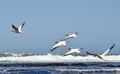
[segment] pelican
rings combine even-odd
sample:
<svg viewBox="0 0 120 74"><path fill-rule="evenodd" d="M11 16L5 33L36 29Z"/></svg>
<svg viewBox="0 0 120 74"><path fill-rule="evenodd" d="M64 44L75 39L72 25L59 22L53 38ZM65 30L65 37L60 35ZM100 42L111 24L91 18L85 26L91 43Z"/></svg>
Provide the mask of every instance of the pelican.
<svg viewBox="0 0 120 74"><path fill-rule="evenodd" d="M107 60L104 59L104 55L105 57L115 46L115 44L114 44L103 53L101 54L95 54L87 52L86 53L90 55L96 56L101 59L105 61Z"/></svg>
<svg viewBox="0 0 120 74"><path fill-rule="evenodd" d="M66 46L66 41L64 39L63 41L59 41L55 42L55 43L51 49L51 51L55 50L57 48L62 46Z"/></svg>
<svg viewBox="0 0 120 74"><path fill-rule="evenodd" d="M80 50L84 49L82 48L78 49L80 48L73 48L71 47L67 50L70 50L66 53L65 53L64 57L65 56L76 53L77 54L81 53L80 52Z"/></svg>
<svg viewBox="0 0 120 74"><path fill-rule="evenodd" d="M18 28L12 24L12 28L13 28L12 32L14 32L18 34L22 34L22 29L25 24L25 22L23 22L23 24L18 27Z"/></svg>
<svg viewBox="0 0 120 74"><path fill-rule="evenodd" d="M76 33L70 34L66 34L66 38L65 36L66 39L72 38L76 38L78 34L77 31Z"/></svg>

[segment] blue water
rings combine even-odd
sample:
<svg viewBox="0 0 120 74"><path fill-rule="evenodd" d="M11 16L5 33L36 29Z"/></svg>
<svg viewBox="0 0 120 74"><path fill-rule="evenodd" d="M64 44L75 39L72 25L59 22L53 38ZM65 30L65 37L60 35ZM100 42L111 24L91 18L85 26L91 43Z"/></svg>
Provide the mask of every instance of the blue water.
<svg viewBox="0 0 120 74"><path fill-rule="evenodd" d="M51 66L47 66L49 67L1 67L0 70L0 74L119 74L120 72L120 68L118 67L107 67L105 68L103 67L104 68L100 67L101 68L95 67L97 68L90 66L92 67L87 68L87 67L71 66L53 66L55 67Z"/></svg>

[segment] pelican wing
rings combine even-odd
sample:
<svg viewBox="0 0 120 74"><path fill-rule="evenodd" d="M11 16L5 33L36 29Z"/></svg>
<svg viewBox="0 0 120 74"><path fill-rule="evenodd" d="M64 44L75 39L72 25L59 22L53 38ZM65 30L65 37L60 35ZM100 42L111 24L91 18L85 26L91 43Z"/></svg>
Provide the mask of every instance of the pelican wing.
<svg viewBox="0 0 120 74"><path fill-rule="evenodd" d="M71 50L72 51L68 51L67 54L66 52L64 56L66 56L75 52Z"/></svg>
<svg viewBox="0 0 120 74"><path fill-rule="evenodd" d="M87 54L92 55L99 58L100 59L101 59L105 61L105 60L102 55L95 54L87 52L86 51Z"/></svg>
<svg viewBox="0 0 120 74"><path fill-rule="evenodd" d="M19 26L19 29L22 29L25 24L25 22L23 22L23 24Z"/></svg>
<svg viewBox="0 0 120 74"><path fill-rule="evenodd" d="M71 38L71 34L66 34L66 37L64 38L68 39Z"/></svg>
<svg viewBox="0 0 120 74"><path fill-rule="evenodd" d="M98 58L103 60L106 61L108 60L104 59L104 56L101 55L97 55Z"/></svg>
<svg viewBox="0 0 120 74"><path fill-rule="evenodd" d="M51 51L52 51L61 46L61 44L59 42L57 43L52 47Z"/></svg>
<svg viewBox="0 0 120 74"><path fill-rule="evenodd" d="M87 54L95 56L99 56L97 54L93 54L93 53L86 52Z"/></svg>
<svg viewBox="0 0 120 74"><path fill-rule="evenodd" d="M12 27L14 30L18 30L18 28L16 26L12 25Z"/></svg>
<svg viewBox="0 0 120 74"><path fill-rule="evenodd" d="M51 49L51 51L53 51L57 48L60 46L58 46Z"/></svg>
<svg viewBox="0 0 120 74"><path fill-rule="evenodd" d="M66 36L72 35L70 34L66 34Z"/></svg>
<svg viewBox="0 0 120 74"><path fill-rule="evenodd" d="M115 46L115 44L114 44L102 54L100 55L104 56L108 54Z"/></svg>

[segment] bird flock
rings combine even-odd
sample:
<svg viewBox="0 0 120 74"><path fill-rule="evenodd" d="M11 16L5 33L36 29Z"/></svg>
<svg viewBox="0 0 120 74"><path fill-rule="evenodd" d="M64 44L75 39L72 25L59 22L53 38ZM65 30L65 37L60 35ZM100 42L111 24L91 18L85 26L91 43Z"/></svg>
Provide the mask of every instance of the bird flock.
<svg viewBox="0 0 120 74"><path fill-rule="evenodd" d="M76 31L76 33L70 34L66 34L66 35L65 39L56 41L52 48L51 47L51 51L53 51L58 48L62 46L66 46L67 45L67 41L65 41L71 38L76 38L78 34ZM84 49L82 48L73 48L72 47L68 48L69 51L63 55L66 56L72 54L79 54L81 49Z"/></svg>
<svg viewBox="0 0 120 74"><path fill-rule="evenodd" d="M76 38L78 34L77 31L76 33L70 34L66 34L66 35L65 39L61 40L60 40L56 42L55 43L51 49L51 51L53 51L58 48L62 46L66 46L67 44L66 40L67 40L71 38ZM104 60L105 61L107 60L103 57L105 56L114 48L116 44L114 44L103 53L101 54L94 54L86 51L87 54L90 55L97 57L100 59ZM83 48L73 48L72 47L68 48L69 51L63 55L65 56L73 54L80 54L80 50L85 49Z"/></svg>
<svg viewBox="0 0 120 74"><path fill-rule="evenodd" d="M60 40L56 41L54 45L52 47L50 51L52 52L56 49L60 47L68 45L67 44L67 40L72 38L76 38L78 34L77 31L76 33L70 34L66 34L65 39ZM97 57L100 59L104 60L105 61L107 60L103 57L105 56L114 48L116 44L114 44L104 52L101 54L91 53L86 51L87 54L90 55ZM80 54L80 50L85 49L83 48L73 48L72 47L68 48L69 51L63 55L65 56L73 54ZM22 31L23 27L25 24L25 22L23 22L18 28L12 24L12 28L13 28L12 32L19 34L20 34L24 33Z"/></svg>

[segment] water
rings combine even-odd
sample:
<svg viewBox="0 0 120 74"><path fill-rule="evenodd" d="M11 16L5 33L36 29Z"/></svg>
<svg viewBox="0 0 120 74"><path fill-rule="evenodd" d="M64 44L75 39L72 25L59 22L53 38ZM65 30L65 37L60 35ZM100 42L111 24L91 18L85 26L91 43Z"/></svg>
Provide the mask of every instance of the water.
<svg viewBox="0 0 120 74"><path fill-rule="evenodd" d="M120 55L110 55L103 57L108 61L105 61L93 56L85 55L74 56L70 55L69 56L55 55L50 54L44 55L28 54L15 54L5 53L1 53L0 56L0 74L120 74Z"/></svg>

